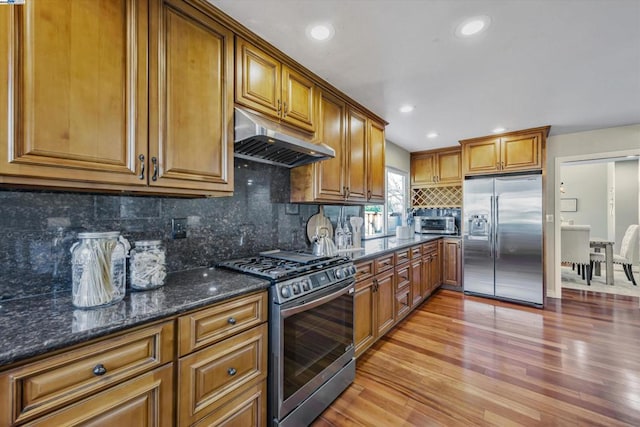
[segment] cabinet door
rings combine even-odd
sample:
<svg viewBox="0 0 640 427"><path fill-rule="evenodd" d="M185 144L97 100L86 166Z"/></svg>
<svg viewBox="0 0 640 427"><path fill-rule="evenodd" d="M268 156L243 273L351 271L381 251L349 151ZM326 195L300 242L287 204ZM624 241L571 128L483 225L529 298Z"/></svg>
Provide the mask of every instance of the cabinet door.
<svg viewBox="0 0 640 427"><path fill-rule="evenodd" d="M412 302L411 304L414 308L422 299L422 259L415 260L411 262L411 296Z"/></svg>
<svg viewBox="0 0 640 427"><path fill-rule="evenodd" d="M368 181L367 200L370 202L384 202L385 198L385 146L384 125L370 120L368 120L368 158L367 162L368 172Z"/></svg>
<svg viewBox="0 0 640 427"><path fill-rule="evenodd" d="M89 425L94 426L164 426L168 427L173 425L173 364L168 364L163 367L125 382L100 393L88 396L86 399L44 417L38 419L30 424L34 426Z"/></svg>
<svg viewBox="0 0 640 427"><path fill-rule="evenodd" d="M284 65L282 67L282 117L284 121L304 130L311 132L315 132L316 128L315 120L316 114L315 110L317 93L318 90L313 82L299 73Z"/></svg>
<svg viewBox="0 0 640 427"><path fill-rule="evenodd" d="M540 134L536 133L537 134L520 135L504 137L501 140L501 148L502 170L506 172L522 170L542 169L542 146Z"/></svg>
<svg viewBox="0 0 640 427"><path fill-rule="evenodd" d="M0 175L41 179L66 180L88 188L78 182L138 185L146 185L146 181L138 179L139 163L137 156L147 152L147 0L75 0L62 2L28 1L22 6L0 6Z"/></svg>
<svg viewBox="0 0 640 427"><path fill-rule="evenodd" d="M464 175L492 173L500 171L500 138L494 138L494 139L465 143L462 148L463 156L463 171Z"/></svg>
<svg viewBox="0 0 640 427"><path fill-rule="evenodd" d="M432 255L432 260L430 273L431 283L431 291L432 293L441 285L442 281L442 275L441 262L442 258L440 254L443 252L442 247L442 243L441 239L438 243L438 251Z"/></svg>
<svg viewBox="0 0 640 427"><path fill-rule="evenodd" d="M151 36L150 134L149 154L150 158L149 185L156 186L217 191L233 191L233 137L231 123L233 111L233 34L199 11L178 0L154 1L151 8Z"/></svg>
<svg viewBox="0 0 640 427"><path fill-rule="evenodd" d="M457 240L445 240L443 246L443 263L442 280L443 284L453 286L460 286L460 279L459 275L460 267L460 242Z"/></svg>
<svg viewBox="0 0 640 427"><path fill-rule="evenodd" d="M344 200L346 183L345 171L347 166L346 133L345 123L346 113L346 103L326 93L322 93L320 104L321 113L320 132L321 142L333 148L336 157L313 164L315 168L316 194L318 199L325 200ZM292 188L300 184L292 181Z"/></svg>
<svg viewBox="0 0 640 427"><path fill-rule="evenodd" d="M375 340L376 336L376 332L374 302L375 295L374 290L373 277L356 284L356 290L354 300L354 335L355 353L356 357L363 353Z"/></svg>
<svg viewBox="0 0 640 427"><path fill-rule="evenodd" d="M436 155L432 153L430 154L411 156L410 172L411 170L411 186L422 186L434 183L436 175Z"/></svg>
<svg viewBox="0 0 640 427"><path fill-rule="evenodd" d="M236 102L258 111L276 118L280 117L282 105L281 94L281 63L256 47L237 36L236 41L236 74L235 78L236 86L235 92Z"/></svg>
<svg viewBox="0 0 640 427"><path fill-rule="evenodd" d="M460 185L462 181L462 163L461 159L462 155L461 149L454 150L438 152L437 163L438 176L437 180L439 184L455 185L456 184Z"/></svg>
<svg viewBox="0 0 640 427"><path fill-rule="evenodd" d="M431 294L432 288L432 283L431 274L432 264L433 260L431 255L423 257L422 264L421 286L420 289L421 297L425 298Z"/></svg>
<svg viewBox="0 0 640 427"><path fill-rule="evenodd" d="M393 270L376 276L376 308L375 312L377 317L376 322L377 329L376 333L378 337L383 335L393 327L395 319L394 315L395 307L394 277Z"/></svg>
<svg viewBox="0 0 640 427"><path fill-rule="evenodd" d="M349 157L348 165L346 170L348 178L347 185L348 200L353 201L366 201L367 189L367 177L366 158L367 154L366 145L366 117L353 109L349 109L347 123L348 128L347 139L348 139L347 150Z"/></svg>

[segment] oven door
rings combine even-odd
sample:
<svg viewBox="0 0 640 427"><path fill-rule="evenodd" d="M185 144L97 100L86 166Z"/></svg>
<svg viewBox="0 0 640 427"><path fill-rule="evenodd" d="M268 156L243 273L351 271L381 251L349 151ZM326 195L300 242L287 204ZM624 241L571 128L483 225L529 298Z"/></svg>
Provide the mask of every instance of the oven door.
<svg viewBox="0 0 640 427"><path fill-rule="evenodd" d="M355 280L350 279L334 285L299 301L294 301L281 305L272 304L271 358L272 416L281 420L335 374L354 358L353 332Z"/></svg>

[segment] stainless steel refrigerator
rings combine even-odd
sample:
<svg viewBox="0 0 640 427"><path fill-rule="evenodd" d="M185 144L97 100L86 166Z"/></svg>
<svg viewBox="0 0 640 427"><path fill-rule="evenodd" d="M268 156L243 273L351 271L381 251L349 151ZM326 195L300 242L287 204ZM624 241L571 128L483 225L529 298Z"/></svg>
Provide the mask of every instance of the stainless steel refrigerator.
<svg viewBox="0 0 640 427"><path fill-rule="evenodd" d="M465 179L463 189L464 199L463 208L464 214L462 226L463 232L463 284L465 293L491 297L529 304L541 307L544 301L543 266L543 225L542 202L542 176L537 175L508 175L488 177L472 177Z"/></svg>

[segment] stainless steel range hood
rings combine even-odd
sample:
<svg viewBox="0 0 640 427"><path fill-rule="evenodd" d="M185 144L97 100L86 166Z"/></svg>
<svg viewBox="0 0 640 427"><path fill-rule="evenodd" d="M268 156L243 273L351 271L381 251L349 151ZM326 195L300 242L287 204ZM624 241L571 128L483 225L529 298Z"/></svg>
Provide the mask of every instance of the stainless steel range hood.
<svg viewBox="0 0 640 427"><path fill-rule="evenodd" d="M330 147L324 144L316 144L303 139L279 124L239 108L235 108L234 118L235 122L234 157L291 168L335 157L335 151Z"/></svg>

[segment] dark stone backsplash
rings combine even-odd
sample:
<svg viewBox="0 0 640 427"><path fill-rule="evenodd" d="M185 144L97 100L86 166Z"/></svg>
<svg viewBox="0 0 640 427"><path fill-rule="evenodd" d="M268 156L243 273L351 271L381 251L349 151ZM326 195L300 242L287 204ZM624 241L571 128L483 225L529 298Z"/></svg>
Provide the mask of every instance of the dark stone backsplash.
<svg viewBox="0 0 640 427"><path fill-rule="evenodd" d="M176 271L210 265L223 260L253 255L260 251L277 248L288 249L306 249L309 243L305 232L307 219L318 211L318 205L287 205L290 188L288 169L237 159L235 167L235 191L233 197L185 199L168 197L116 195L37 191L0 190L0 226L3 236L0 240L0 300L71 290L70 246L77 240L77 233L85 231L120 231L129 241L157 239L162 240L166 250L168 271ZM171 239L171 218L187 218L187 238L178 240Z"/></svg>

